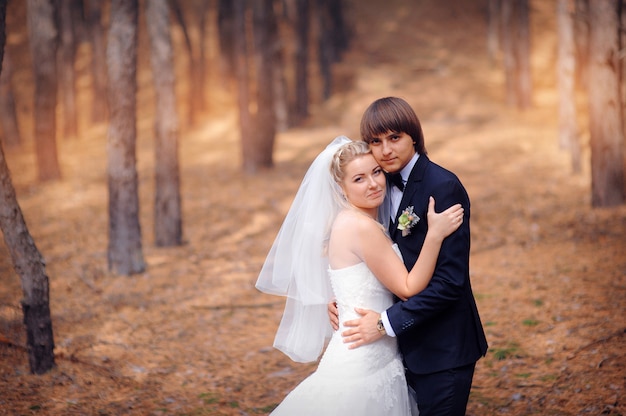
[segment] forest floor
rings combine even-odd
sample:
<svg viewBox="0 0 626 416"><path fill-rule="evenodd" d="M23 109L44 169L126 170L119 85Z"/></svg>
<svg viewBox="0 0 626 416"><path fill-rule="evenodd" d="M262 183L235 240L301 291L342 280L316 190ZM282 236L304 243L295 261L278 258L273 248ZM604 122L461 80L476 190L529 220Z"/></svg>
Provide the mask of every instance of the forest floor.
<svg viewBox="0 0 626 416"><path fill-rule="evenodd" d="M338 88L329 100L314 107L306 124L278 134L274 169L248 176L241 173L236 114L230 109L213 110L198 127L182 126L180 149L185 246L157 249L153 242L153 154L151 109L150 74L140 76L138 147L141 218L147 272L127 278L107 271L106 126L84 126L79 140L58 139L63 181L38 184L28 121L23 121L25 142L21 149L5 149L20 204L34 240L47 261L57 368L42 376L30 375L20 308L21 286L4 245L0 250L0 415L266 415L290 390L315 369L316 364L296 364L271 346L285 300L257 292L253 284L309 162L333 137L344 134L357 139L360 116L372 100L389 94L404 97L413 105L422 121L430 158L458 174L472 198L471 280L489 343L489 352L478 363L467 411L468 415L626 415L626 207L591 209L588 145L582 174L572 174L568 154L558 148L555 76L556 42L551 2L532 1L534 108L521 112L504 105L504 81L500 64L490 65L485 48L485 6L479 0L459 2L350 1L349 19L356 25L351 49L335 69ZM15 47L25 40L9 33L9 45Z"/></svg>

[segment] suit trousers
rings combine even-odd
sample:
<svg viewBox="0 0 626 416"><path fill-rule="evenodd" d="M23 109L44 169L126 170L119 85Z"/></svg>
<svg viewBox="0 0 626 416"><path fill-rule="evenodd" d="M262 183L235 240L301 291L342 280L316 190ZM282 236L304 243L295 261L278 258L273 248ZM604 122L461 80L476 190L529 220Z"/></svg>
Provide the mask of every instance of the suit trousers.
<svg viewBox="0 0 626 416"><path fill-rule="evenodd" d="M476 363L473 363L465 366L449 369L434 373L428 374L414 374L407 370L407 380L414 392L418 407L420 416L464 416L465 414Z"/></svg>

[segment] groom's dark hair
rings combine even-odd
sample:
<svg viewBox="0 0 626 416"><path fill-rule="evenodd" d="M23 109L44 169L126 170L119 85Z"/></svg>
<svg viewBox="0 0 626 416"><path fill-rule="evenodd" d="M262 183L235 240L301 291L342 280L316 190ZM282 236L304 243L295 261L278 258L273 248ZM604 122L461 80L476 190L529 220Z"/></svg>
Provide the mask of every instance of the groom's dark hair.
<svg viewBox="0 0 626 416"><path fill-rule="evenodd" d="M416 114L412 108L405 100L395 97L385 97L375 101L367 108L362 117L360 128L361 137L363 141L370 143L374 137L389 132L401 133L402 132L407 134L413 139L415 151L419 154L427 154L424 142L424 138L420 122Z"/></svg>

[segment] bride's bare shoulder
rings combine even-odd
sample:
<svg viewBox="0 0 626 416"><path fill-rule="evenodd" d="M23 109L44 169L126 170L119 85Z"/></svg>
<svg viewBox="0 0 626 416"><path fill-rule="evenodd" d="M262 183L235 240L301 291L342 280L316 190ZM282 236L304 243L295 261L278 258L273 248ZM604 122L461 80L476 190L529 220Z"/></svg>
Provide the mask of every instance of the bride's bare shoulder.
<svg viewBox="0 0 626 416"><path fill-rule="evenodd" d="M352 231L361 230L366 231L372 228L378 228L379 225L376 221L369 217L352 209L345 209L340 211L335 220L333 226L333 230L343 230L347 229Z"/></svg>

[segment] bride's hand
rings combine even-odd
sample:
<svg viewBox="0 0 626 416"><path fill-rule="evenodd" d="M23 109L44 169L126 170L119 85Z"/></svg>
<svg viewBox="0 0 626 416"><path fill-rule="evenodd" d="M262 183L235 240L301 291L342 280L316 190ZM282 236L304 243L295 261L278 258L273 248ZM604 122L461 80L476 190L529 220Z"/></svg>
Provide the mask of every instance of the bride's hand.
<svg viewBox="0 0 626 416"><path fill-rule="evenodd" d="M327 304L327 309L330 322L332 327L335 331L339 329L339 321L337 304L335 300L333 300Z"/></svg>
<svg viewBox="0 0 626 416"><path fill-rule="evenodd" d="M456 204L440 213L435 213L435 201L432 195L429 199L429 203L427 216L428 224L428 234L432 234L432 236L442 240L459 228L463 221L463 216L464 210L461 204Z"/></svg>

